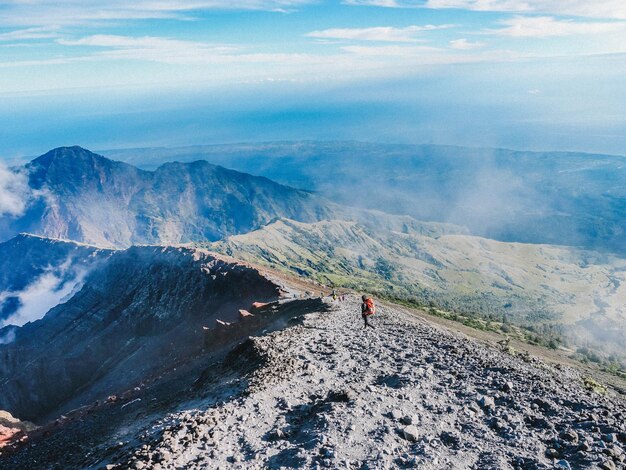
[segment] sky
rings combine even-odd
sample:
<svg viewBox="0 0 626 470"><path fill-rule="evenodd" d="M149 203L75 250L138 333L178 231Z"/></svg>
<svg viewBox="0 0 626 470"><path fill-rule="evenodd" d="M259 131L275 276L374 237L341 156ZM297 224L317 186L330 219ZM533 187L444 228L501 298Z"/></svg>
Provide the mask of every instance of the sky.
<svg viewBox="0 0 626 470"><path fill-rule="evenodd" d="M25 156L36 156L61 145L80 145L95 150L118 148L305 139L450 144L538 150L567 150L626 155L626 3L622 0L343 0L150 0L97 2L88 0L5 0L0 3L0 159L10 162Z"/></svg>

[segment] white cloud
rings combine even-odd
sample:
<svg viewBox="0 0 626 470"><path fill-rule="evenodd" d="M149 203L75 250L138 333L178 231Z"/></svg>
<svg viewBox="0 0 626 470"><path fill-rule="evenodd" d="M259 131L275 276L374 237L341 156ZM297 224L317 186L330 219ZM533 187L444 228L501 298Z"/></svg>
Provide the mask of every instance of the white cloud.
<svg viewBox="0 0 626 470"><path fill-rule="evenodd" d="M59 36L58 32L59 28L58 26L47 26L43 27L35 27L16 30L0 34L0 42L11 41L31 40L38 39L44 39L55 38Z"/></svg>
<svg viewBox="0 0 626 470"><path fill-rule="evenodd" d="M60 44L68 46L86 46L106 49L104 51L97 53L97 57L102 58L132 60L139 60L168 63L203 63L219 61L239 51L236 47L225 45L219 45L150 36L140 37L134 37L115 35L95 35L73 40L64 39L56 41Z"/></svg>
<svg viewBox="0 0 626 470"><path fill-rule="evenodd" d="M441 9L452 8L479 11L490 11L520 13L531 13L578 16L584 17L601 18L626 19L626 2L621 0L490 0L346 0L345 4L356 5L364 5L397 8L418 8L422 7L434 9Z"/></svg>
<svg viewBox="0 0 626 470"><path fill-rule="evenodd" d="M418 26L414 25L402 28L390 27L350 28L340 28L323 30L310 32L305 36L320 39L337 39L367 41L394 42L415 42L419 41L418 36L420 32L452 28L454 25L445 24L443 25L432 25Z"/></svg>
<svg viewBox="0 0 626 470"><path fill-rule="evenodd" d="M93 35L74 40L62 39L56 41L60 44L70 46L88 46L119 49L138 49L143 50L150 49L154 49L162 51L171 50L179 51L186 50L206 50L216 53L224 53L236 51L237 49L233 47L222 45L213 45L205 43L149 36L135 37L116 35Z"/></svg>
<svg viewBox="0 0 626 470"><path fill-rule="evenodd" d="M34 26L79 24L112 20L159 19L172 18L191 18L195 12L217 9L226 10L262 10L284 12L309 3L313 0L139 0L131 3L125 0L111 0L104 2L93 0L31 0L27 1L17 0L3 1L3 7L0 11L0 24L7 25L23 25Z"/></svg>
<svg viewBox="0 0 626 470"><path fill-rule="evenodd" d="M451 48L459 50L471 50L480 48L485 46L485 43L481 42L471 42L464 38L459 38L461 39L451 40L449 43Z"/></svg>
<svg viewBox="0 0 626 470"><path fill-rule="evenodd" d="M413 46L389 45L387 46L345 46L341 48L343 51L362 56L373 56L390 57L394 56L411 57L424 56L426 52L427 54L437 53L441 53L442 49L426 46Z"/></svg>
<svg viewBox="0 0 626 470"><path fill-rule="evenodd" d="M17 216L22 215L27 206L31 195L26 175L14 172L0 163L0 216Z"/></svg>
<svg viewBox="0 0 626 470"><path fill-rule="evenodd" d="M498 22L506 27L498 29L489 29L484 31L489 33L503 36L518 37L533 37L540 38L562 36L581 34L596 34L612 32L626 29L626 22L584 22L568 20L558 20L552 17L534 17L518 16Z"/></svg>
<svg viewBox="0 0 626 470"><path fill-rule="evenodd" d="M371 6L386 7L393 8L404 7L404 2L399 3L395 0L345 0L344 3L350 5L367 6ZM411 6L410 4L405 6Z"/></svg>
<svg viewBox="0 0 626 470"><path fill-rule="evenodd" d="M10 325L19 326L40 319L51 309L61 303L67 301L82 285L88 270L84 269L77 272L75 276L70 279L63 279L71 268L71 259L68 259L56 269L59 275L54 274L55 269L50 267L22 291L0 293L0 305L3 298L13 296L19 298L20 306L17 311L4 320L0 320L0 328Z"/></svg>

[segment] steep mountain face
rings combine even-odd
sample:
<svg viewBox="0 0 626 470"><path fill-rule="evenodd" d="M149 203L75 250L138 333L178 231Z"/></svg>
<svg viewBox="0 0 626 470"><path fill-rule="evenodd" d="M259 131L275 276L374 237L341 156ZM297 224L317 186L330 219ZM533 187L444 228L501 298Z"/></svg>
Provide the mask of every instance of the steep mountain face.
<svg viewBox="0 0 626 470"><path fill-rule="evenodd" d="M0 243L0 342L6 342L8 330L3 333L3 327L10 325L20 326L28 321L33 321L42 317L47 311L73 292L80 284L85 274L99 262L107 258L111 252L72 242L48 239L28 234L22 234L4 243Z"/></svg>
<svg viewBox="0 0 626 470"><path fill-rule="evenodd" d="M112 393L138 384L160 370L171 368L179 361L199 353L207 344L206 326L214 329L216 318L230 323L239 317L238 309L247 309L252 302L275 300L280 293L277 286L252 268L218 258L200 250L159 247L134 247L127 250L111 254L107 262L91 271L85 279L82 289L66 302L53 308L42 319L17 329L13 343L0 345L0 373L2 389L0 407L23 419L36 421L65 409L72 409Z"/></svg>
<svg viewBox="0 0 626 470"><path fill-rule="evenodd" d="M409 215L420 220L448 222L468 227L473 234L506 241L571 245L626 254L626 232L623 228L623 221L626 217L626 157L558 152L545 153L429 145L394 145L351 142L280 142L276 143L188 147L176 149L139 149L109 152L117 158L144 164L149 167L173 158L182 161L203 158L213 163L267 177L284 184L314 190L341 204L378 209L389 213Z"/></svg>
<svg viewBox="0 0 626 470"><path fill-rule="evenodd" d="M575 343L594 346L607 352L623 356L623 345L626 340L624 305L626 301L626 260L592 252L556 246L507 243L459 234L441 234L436 236L368 228L354 222L326 221L310 224L279 220L257 231L232 237L212 245L213 249L241 259L260 262L341 286L363 287L392 296L415 299L426 305L431 301L439 307L454 311L500 318L504 315L511 321L519 324L537 326L544 324L562 327Z"/></svg>
<svg viewBox="0 0 626 470"><path fill-rule="evenodd" d="M313 221L331 217L334 211L332 204L310 193L283 186L261 177L255 177L201 162L187 164L173 163L163 165L153 172L143 171L124 163L109 160L79 147L58 148L34 160L25 167L33 193L38 196L21 218L2 220L0 237L8 238L19 232L31 232L49 237L70 239L104 247L127 247L133 244L178 243L199 240L216 240L230 234L240 233L255 229L277 217L287 217L304 221Z"/></svg>

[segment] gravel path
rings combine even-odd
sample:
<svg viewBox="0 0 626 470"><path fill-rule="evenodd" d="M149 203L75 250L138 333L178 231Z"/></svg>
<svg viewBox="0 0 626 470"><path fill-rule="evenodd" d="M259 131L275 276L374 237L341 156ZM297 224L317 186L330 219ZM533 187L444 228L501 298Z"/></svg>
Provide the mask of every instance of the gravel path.
<svg viewBox="0 0 626 470"><path fill-rule="evenodd" d="M626 404L619 398L589 391L577 371L562 367L557 369L533 358L507 353L423 322L398 307L380 306L372 321L377 328L364 330L355 296L343 303L335 302L330 312L307 314L299 324L267 335L249 339L226 358L232 368L249 367L246 393L207 409L202 407L169 416L139 437L143 444L118 461L120 468L350 468L497 469L520 468L624 468Z"/></svg>

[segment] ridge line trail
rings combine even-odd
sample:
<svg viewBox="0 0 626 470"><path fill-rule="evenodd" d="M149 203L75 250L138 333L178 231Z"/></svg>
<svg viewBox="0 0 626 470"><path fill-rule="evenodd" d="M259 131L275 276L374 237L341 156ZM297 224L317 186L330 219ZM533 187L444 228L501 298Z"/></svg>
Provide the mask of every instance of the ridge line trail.
<svg viewBox="0 0 626 470"><path fill-rule="evenodd" d="M556 461L564 461L573 468L593 468L608 459L622 469L623 448L619 440L625 437L626 404L619 399L595 394L585 389L577 371L563 367L556 369L536 359L518 358L431 324L387 303L379 303L372 321L376 329L364 329L356 296L348 296L345 302L333 302L331 311L305 315L301 323L246 342L240 360L249 361L255 354L264 357L261 365L248 376L248 390L244 395L210 409L179 413L171 427L147 449L137 452L126 464L139 469L144 461L161 468L385 468L464 469L553 468ZM570 430L574 434L565 440L562 434ZM579 450L585 442L589 450ZM604 437L613 433L616 439Z"/></svg>

